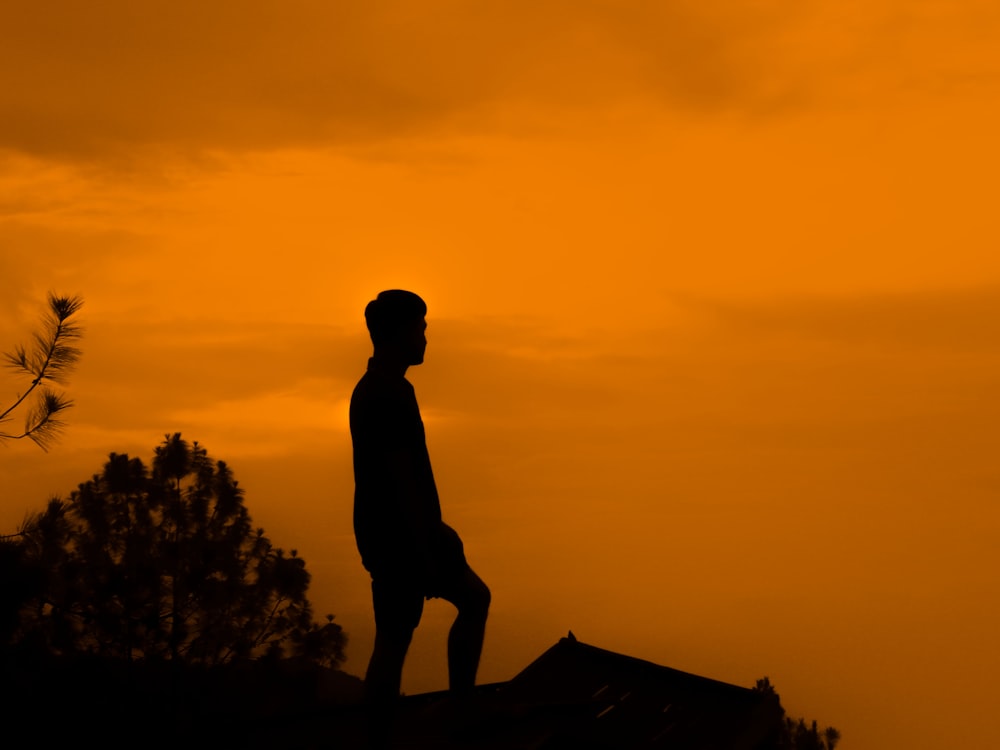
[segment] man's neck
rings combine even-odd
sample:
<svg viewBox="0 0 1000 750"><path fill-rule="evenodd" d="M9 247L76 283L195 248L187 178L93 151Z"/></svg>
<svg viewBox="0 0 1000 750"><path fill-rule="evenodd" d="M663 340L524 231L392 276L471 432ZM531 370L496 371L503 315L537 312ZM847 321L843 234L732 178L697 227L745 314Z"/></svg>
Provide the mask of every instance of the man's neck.
<svg viewBox="0 0 1000 750"><path fill-rule="evenodd" d="M387 374L400 377L404 377L409 366L402 358L386 353L376 351L371 358L369 366L370 369L376 369Z"/></svg>

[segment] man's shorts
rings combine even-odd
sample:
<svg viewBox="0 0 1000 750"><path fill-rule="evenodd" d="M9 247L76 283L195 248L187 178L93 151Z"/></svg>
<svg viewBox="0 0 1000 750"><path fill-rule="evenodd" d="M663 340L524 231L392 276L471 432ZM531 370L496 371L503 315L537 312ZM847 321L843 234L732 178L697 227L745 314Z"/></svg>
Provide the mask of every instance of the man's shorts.
<svg viewBox="0 0 1000 750"><path fill-rule="evenodd" d="M382 571L372 576L373 602L377 629L385 631L411 631L417 627L422 615L424 600L428 598L441 598L451 600L470 569L464 553L464 547L457 533L443 523L440 535L433 549L431 569L426 576L415 577L412 569L393 571Z"/></svg>

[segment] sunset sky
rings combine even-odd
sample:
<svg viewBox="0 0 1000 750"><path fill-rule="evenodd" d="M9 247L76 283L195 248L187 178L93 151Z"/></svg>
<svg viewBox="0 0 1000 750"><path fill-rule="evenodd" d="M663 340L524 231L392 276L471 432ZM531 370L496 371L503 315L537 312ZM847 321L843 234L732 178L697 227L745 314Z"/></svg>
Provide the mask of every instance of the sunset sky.
<svg viewBox="0 0 1000 750"><path fill-rule="evenodd" d="M429 302L427 363L408 373L421 403L445 517L463 535L470 561L494 592L480 681L507 680L572 628L580 641L747 687L767 674L791 713L838 727L846 750L961 748L993 743L1000 695L1000 214L1000 7L995 0L549 0L141 1L11 3L0 9L0 351L26 340L50 291L84 296L84 356L70 386L69 430L47 454L23 442L0 447L0 534L98 471L111 450L148 459L165 433L178 431L233 467L254 519L278 546L297 549L314 577L310 595L318 614L333 613L350 635L348 672L363 674L374 636L368 582L353 541L348 399L370 352L362 308L382 288L412 288ZM429 604L403 676L406 692L444 688L449 604ZM0 372L0 401L10 402L24 383Z"/></svg>

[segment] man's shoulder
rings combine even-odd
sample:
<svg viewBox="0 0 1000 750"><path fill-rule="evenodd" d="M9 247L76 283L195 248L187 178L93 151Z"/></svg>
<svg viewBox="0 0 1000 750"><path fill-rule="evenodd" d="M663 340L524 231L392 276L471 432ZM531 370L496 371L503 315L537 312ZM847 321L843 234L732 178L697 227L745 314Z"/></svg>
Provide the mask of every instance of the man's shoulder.
<svg viewBox="0 0 1000 750"><path fill-rule="evenodd" d="M362 376L354 388L351 398L351 407L352 411L373 409L394 411L414 403L416 399L412 385L404 378L398 377L388 377L383 374L369 371Z"/></svg>
<svg viewBox="0 0 1000 750"><path fill-rule="evenodd" d="M414 391L413 387L404 377L390 376L380 372L368 370L358 381L354 389L354 395L383 394L390 395L395 394L412 395Z"/></svg>

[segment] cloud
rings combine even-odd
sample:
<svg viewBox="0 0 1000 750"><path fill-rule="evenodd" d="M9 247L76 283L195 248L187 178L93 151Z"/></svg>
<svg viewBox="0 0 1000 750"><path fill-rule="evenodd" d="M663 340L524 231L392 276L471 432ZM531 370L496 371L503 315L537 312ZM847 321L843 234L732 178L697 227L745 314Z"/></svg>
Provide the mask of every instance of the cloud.
<svg viewBox="0 0 1000 750"><path fill-rule="evenodd" d="M935 13L856 3L832 12L823 4L752 3L555 1L551 2L466 3L453 0L338 2L251 0L239 4L115 0L95 5L64 0L43 5L19 3L4 10L4 42L0 47L0 148L56 157L131 160L141 153L258 149L365 142L430 131L503 127L565 107L595 110L622 99L649 98L681 111L761 110L824 97L840 81L874 81L880 89L906 78L913 84L947 86L976 74L981 85L995 85L996 65L982 30L996 27L998 13L984 3L934 4Z"/></svg>
<svg viewBox="0 0 1000 750"><path fill-rule="evenodd" d="M992 355L1000 338L1000 287L992 284L978 287L829 297L787 298L768 302L732 301L692 302L692 306L717 321L726 335L751 336L772 341L829 344L859 351L877 350L888 353L906 351L916 356L975 355Z"/></svg>
<svg viewBox="0 0 1000 750"><path fill-rule="evenodd" d="M512 16L453 3L276 3L258 0L231 6L190 2L133 4L120 0L95 7L66 2L59 8L34 9L22 4L7 19L10 40L0 58L3 130L6 147L35 152L86 156L135 146L203 149L264 148L294 143L341 142L409 132L461 109L468 110L495 95L512 61L560 42L546 37L559 29L558 17Z"/></svg>
<svg viewBox="0 0 1000 750"><path fill-rule="evenodd" d="M74 383L83 416L110 425L149 425L158 430L173 430L172 415L223 412L241 403L276 403L284 399L308 399L312 393L318 404L344 397L366 355L357 353L359 338L320 324L285 324L254 321L170 320L164 323L127 319L92 321L83 343L85 357ZM248 410L243 421L250 425L257 418Z"/></svg>

